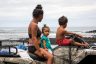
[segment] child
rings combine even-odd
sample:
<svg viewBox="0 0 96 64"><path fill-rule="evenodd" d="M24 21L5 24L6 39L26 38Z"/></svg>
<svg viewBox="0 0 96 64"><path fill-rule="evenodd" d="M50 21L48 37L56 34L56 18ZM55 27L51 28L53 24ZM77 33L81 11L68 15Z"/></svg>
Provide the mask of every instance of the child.
<svg viewBox="0 0 96 64"><path fill-rule="evenodd" d="M60 17L58 21L60 26L60 27L57 28L56 37L56 43L61 46L64 46L72 44L74 45L87 47L88 45L88 43L84 42L85 43L75 41L74 39L70 39L69 37L69 39L65 37L65 35L74 34L78 36L79 37L83 37L80 35L75 33L69 32L66 30L68 20L65 16L61 16L63 17Z"/></svg>
<svg viewBox="0 0 96 64"><path fill-rule="evenodd" d="M43 48L49 52L52 53L52 49L50 41L48 37L50 30L50 28L48 26L44 25L44 27L42 29L43 36L41 38L41 44L40 44L42 48Z"/></svg>

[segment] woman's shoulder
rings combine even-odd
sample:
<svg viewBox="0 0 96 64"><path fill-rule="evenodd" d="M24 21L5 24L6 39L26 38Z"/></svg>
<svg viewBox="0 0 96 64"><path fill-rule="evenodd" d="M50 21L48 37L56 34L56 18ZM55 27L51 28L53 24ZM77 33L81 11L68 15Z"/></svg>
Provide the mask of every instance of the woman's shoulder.
<svg viewBox="0 0 96 64"><path fill-rule="evenodd" d="M32 28L37 29L38 27L38 25L36 23L32 22L31 22L29 26L32 30Z"/></svg>
<svg viewBox="0 0 96 64"><path fill-rule="evenodd" d="M38 24L34 22L31 22L31 25L34 26L38 26Z"/></svg>

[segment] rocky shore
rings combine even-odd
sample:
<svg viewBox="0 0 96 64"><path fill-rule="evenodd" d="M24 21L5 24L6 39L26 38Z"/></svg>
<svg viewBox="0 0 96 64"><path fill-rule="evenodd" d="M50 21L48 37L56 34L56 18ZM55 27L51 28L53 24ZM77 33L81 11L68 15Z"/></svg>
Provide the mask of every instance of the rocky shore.
<svg viewBox="0 0 96 64"><path fill-rule="evenodd" d="M73 46L72 45L70 50L70 46L61 46L63 47L59 46L55 48L53 52L54 56L54 64L69 64L70 61L71 63L72 64L77 64L83 59L87 56L90 55L96 55L96 50L91 49L87 49L81 48L77 49L79 48L75 46L76 47ZM7 64L46 64L45 60L44 62L43 62L31 59L27 58L23 58L19 57L18 58L14 57L0 57L0 64L6 64L7 61ZM86 38L84 39L88 42L90 42L93 43L91 42L95 43L96 42L96 38ZM57 44L55 42L55 38L50 38L52 43L53 44ZM71 60L70 57L69 56L71 56ZM24 43L24 40L23 41Z"/></svg>
<svg viewBox="0 0 96 64"><path fill-rule="evenodd" d="M71 63L72 64L77 64L87 56L90 55L96 55L96 50L90 49L83 49L81 48L77 50L77 49L76 45L75 47L73 46L71 47L71 51L70 51L70 47L68 46L62 46L64 47L59 46L55 48L53 52L54 56L54 64L69 64L70 61ZM22 58L18 57L20 58L17 58L13 57L15 58L9 57L0 57L0 64L3 64L7 62L8 63L9 61L9 64L11 63L12 64L46 64L45 60L44 62L43 62L35 60L32 60L28 58ZM72 54L70 55L69 54L69 52ZM69 56L71 56L71 58L69 57Z"/></svg>

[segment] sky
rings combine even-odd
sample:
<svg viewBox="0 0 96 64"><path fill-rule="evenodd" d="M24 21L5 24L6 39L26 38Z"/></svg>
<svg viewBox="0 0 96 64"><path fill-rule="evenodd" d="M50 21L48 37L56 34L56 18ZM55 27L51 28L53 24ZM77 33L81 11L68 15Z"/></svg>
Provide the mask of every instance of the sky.
<svg viewBox="0 0 96 64"><path fill-rule="evenodd" d="M41 27L45 24L46 24L51 27L57 27L58 25L58 18L64 15L65 16L68 18L68 27L96 27L96 0L0 0L0 27L28 27L29 24L32 19L32 13L37 4L41 4L43 8L44 12L44 17L41 23L39 23L40 28Z"/></svg>

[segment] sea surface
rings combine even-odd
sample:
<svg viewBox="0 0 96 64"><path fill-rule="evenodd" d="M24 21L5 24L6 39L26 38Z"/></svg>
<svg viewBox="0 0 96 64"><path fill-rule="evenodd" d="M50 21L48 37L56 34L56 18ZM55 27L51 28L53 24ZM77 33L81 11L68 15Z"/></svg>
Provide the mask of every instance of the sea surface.
<svg viewBox="0 0 96 64"><path fill-rule="evenodd" d="M13 39L24 38L28 38L28 32L27 27L0 27L0 40ZM96 30L96 27L68 27L68 29L67 27L68 31L74 32L82 34L87 37L91 37L92 35L96 35L96 33L85 33L88 31ZM55 38L56 33L56 29L58 28L54 27L51 27L50 29L51 31L49 37L51 38Z"/></svg>

